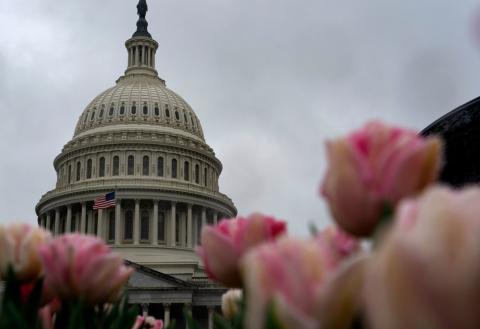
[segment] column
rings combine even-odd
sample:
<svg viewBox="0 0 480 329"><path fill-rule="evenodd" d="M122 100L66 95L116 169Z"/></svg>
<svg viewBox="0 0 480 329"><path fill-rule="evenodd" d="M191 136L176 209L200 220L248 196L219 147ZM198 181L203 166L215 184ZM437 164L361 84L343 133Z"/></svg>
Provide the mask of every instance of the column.
<svg viewBox="0 0 480 329"><path fill-rule="evenodd" d="M209 306L208 309L208 329L213 329L213 322L214 308L211 306Z"/></svg>
<svg viewBox="0 0 480 329"><path fill-rule="evenodd" d="M81 211L80 228L80 233L85 234L87 233L86 220L87 213L86 212L86 202L83 202L81 206Z"/></svg>
<svg viewBox="0 0 480 329"><path fill-rule="evenodd" d="M49 230L50 231L51 220L51 216L49 212L47 212L46 217L46 230Z"/></svg>
<svg viewBox="0 0 480 329"><path fill-rule="evenodd" d="M104 225L103 218L103 209L98 209L97 224L97 236L103 239L103 229Z"/></svg>
<svg viewBox="0 0 480 329"><path fill-rule="evenodd" d="M218 212L214 211L213 216L213 225L217 225L218 223Z"/></svg>
<svg viewBox="0 0 480 329"><path fill-rule="evenodd" d="M135 58L134 60L135 66L138 66L139 62L139 52L140 48L136 46L135 47Z"/></svg>
<svg viewBox="0 0 480 329"><path fill-rule="evenodd" d="M140 234L139 230L140 226L140 200L136 199L135 202L134 221L134 229L133 233L134 237L134 244L139 244L140 240Z"/></svg>
<svg viewBox="0 0 480 329"><path fill-rule="evenodd" d="M206 209L205 207L202 207L202 220L201 218L202 222L201 228L203 231L203 228L207 226L207 222Z"/></svg>
<svg viewBox="0 0 480 329"><path fill-rule="evenodd" d="M158 207L159 203L158 200L154 200L153 203L153 218L152 233L152 237L151 242L152 240L152 245L157 245L158 243Z"/></svg>
<svg viewBox="0 0 480 329"><path fill-rule="evenodd" d="M179 246L183 248L186 247L186 213L182 211L182 212L179 213L179 242Z"/></svg>
<svg viewBox="0 0 480 329"><path fill-rule="evenodd" d="M192 206L193 205L189 204L187 206L187 248L193 248L193 244L192 240L193 236L192 213Z"/></svg>
<svg viewBox="0 0 480 329"><path fill-rule="evenodd" d="M115 209L115 244L118 245L121 243L121 234L120 236L121 228L121 200L118 200L117 198Z"/></svg>
<svg viewBox="0 0 480 329"><path fill-rule="evenodd" d="M175 247L176 245L176 204L177 203L173 202L171 204L171 211L170 230L170 247Z"/></svg>
<svg viewBox="0 0 480 329"><path fill-rule="evenodd" d="M72 207L73 206L69 205L67 207L67 213L66 224L65 231L66 233L70 233L71 232L72 214Z"/></svg>
<svg viewBox="0 0 480 329"><path fill-rule="evenodd" d="M164 327L168 327L170 323L170 308L171 304L163 304L164 310Z"/></svg>
<svg viewBox="0 0 480 329"><path fill-rule="evenodd" d="M60 210L61 209L57 208L55 210L55 222L54 233L55 235L59 235L60 227Z"/></svg>
<svg viewBox="0 0 480 329"><path fill-rule="evenodd" d="M149 304L145 303L142 303L141 306L142 310L142 314L145 318L146 317L148 316L148 312Z"/></svg>

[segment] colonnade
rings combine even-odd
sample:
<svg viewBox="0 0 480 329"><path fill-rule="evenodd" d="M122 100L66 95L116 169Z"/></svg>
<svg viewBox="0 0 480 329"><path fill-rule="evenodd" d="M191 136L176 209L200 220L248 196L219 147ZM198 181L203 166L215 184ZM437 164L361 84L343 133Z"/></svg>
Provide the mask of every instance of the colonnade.
<svg viewBox="0 0 480 329"><path fill-rule="evenodd" d="M203 226L210 225L216 225L219 219L229 216L214 209L191 203L145 199L118 199L114 208L93 210L93 201L70 204L52 209L40 215L39 220L39 225L56 235L65 233L76 232L96 235L102 238L107 242L115 245L128 244L138 245L142 244L161 245L169 247L192 248L200 242L200 233Z"/></svg>
<svg viewBox="0 0 480 329"><path fill-rule="evenodd" d="M164 322L164 327L168 327L169 324L174 320L175 320L177 324L177 328L181 329L183 327L178 325L180 320L184 321L183 325L188 329L187 325L184 318L182 313L181 315L181 319L175 318L172 312L172 303L165 303L161 304L163 310L163 314L158 314L160 313L154 311L150 312L151 307L155 308L158 304L150 304L144 303L139 305L143 316L147 316L151 315L158 319L162 319ZM196 306L195 308L198 310L206 309L206 317L202 319L198 317L198 314L195 318L197 322L201 325L202 320L205 322L206 328L213 329L214 320L213 322L214 314L216 309L215 306ZM182 310L185 308L191 312L192 312L192 304L175 304L181 308L178 309Z"/></svg>

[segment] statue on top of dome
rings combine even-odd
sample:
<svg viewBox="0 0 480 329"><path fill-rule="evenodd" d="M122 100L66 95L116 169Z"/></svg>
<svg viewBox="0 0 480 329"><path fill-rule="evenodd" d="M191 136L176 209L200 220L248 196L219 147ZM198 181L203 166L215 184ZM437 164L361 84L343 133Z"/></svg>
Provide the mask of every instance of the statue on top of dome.
<svg viewBox="0 0 480 329"><path fill-rule="evenodd" d="M148 10L148 6L146 0L139 0L139 2L137 6L137 13L139 17L139 18L136 25L137 25L137 30L133 35L133 37L142 36L148 37L151 38L151 34L148 31L148 23L145 17Z"/></svg>

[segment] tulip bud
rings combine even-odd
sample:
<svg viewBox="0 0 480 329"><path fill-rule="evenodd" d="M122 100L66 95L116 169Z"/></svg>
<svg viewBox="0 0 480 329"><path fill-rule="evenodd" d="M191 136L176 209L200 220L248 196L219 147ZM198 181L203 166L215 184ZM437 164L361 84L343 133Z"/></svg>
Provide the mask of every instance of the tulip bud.
<svg viewBox="0 0 480 329"><path fill-rule="evenodd" d="M435 180L438 176L441 165L441 141L435 137L424 138L412 131L386 125L379 122L370 122L366 126L346 137L327 142L327 149L328 169L322 185L322 193L326 198L334 218L343 229L352 234L359 236L370 236L376 228L386 206L394 207L403 198L416 195Z"/></svg>
<svg viewBox="0 0 480 329"><path fill-rule="evenodd" d="M230 319L232 319L239 311L239 304L241 303L243 296L242 290L238 289L232 289L223 294L222 297L222 312L225 318Z"/></svg>

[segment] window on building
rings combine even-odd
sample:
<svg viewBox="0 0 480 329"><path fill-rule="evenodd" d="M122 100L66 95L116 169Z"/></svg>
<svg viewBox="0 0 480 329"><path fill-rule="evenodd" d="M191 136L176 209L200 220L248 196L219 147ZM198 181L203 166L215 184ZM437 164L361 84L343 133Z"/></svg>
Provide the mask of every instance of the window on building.
<svg viewBox="0 0 480 329"><path fill-rule="evenodd" d="M171 164L172 176L171 174L172 178L177 178L177 161L176 159L172 159Z"/></svg>
<svg viewBox="0 0 480 329"><path fill-rule="evenodd" d="M112 104L109 111L109 116L113 116L114 112L114 104Z"/></svg>
<svg viewBox="0 0 480 329"><path fill-rule="evenodd" d="M165 215L163 211L159 210L158 215L158 232L157 230L158 241L163 241L163 243L166 239L165 238L165 231L166 233L165 227L166 223L165 219Z"/></svg>
<svg viewBox="0 0 480 329"><path fill-rule="evenodd" d="M95 110L91 112L90 121L93 121L95 113L94 111L97 109L93 109Z"/></svg>
<svg viewBox="0 0 480 329"><path fill-rule="evenodd" d="M144 115L148 115L148 108L145 104L143 107L143 113Z"/></svg>
<svg viewBox="0 0 480 329"><path fill-rule="evenodd" d="M200 180L200 178L199 165L197 165L199 164L195 165L195 183L199 184Z"/></svg>
<svg viewBox="0 0 480 329"><path fill-rule="evenodd" d="M115 213L114 211L110 211L109 215L108 228L108 241L114 241L115 239Z"/></svg>
<svg viewBox="0 0 480 329"><path fill-rule="evenodd" d="M118 156L114 156L113 158L112 169L112 175L114 176L118 176L119 174L119 158Z"/></svg>
<svg viewBox="0 0 480 329"><path fill-rule="evenodd" d="M175 111L175 116L176 120L180 120L179 113L176 109Z"/></svg>
<svg viewBox="0 0 480 329"><path fill-rule="evenodd" d="M102 108L99 115L99 118L102 118L104 114L104 109Z"/></svg>
<svg viewBox="0 0 480 329"><path fill-rule="evenodd" d="M157 176L162 177L164 176L164 158L162 157L158 157L157 162Z"/></svg>
<svg viewBox="0 0 480 329"><path fill-rule="evenodd" d="M128 157L127 170L127 174L130 175L134 175L134 157L133 155L129 155Z"/></svg>
<svg viewBox="0 0 480 329"><path fill-rule="evenodd" d="M124 115L125 113L125 106L122 102L122 104L120 108L120 115Z"/></svg>
<svg viewBox="0 0 480 329"><path fill-rule="evenodd" d="M71 183L71 179L72 167L70 164L68 167L68 174L67 172L68 178L68 183Z"/></svg>
<svg viewBox="0 0 480 329"><path fill-rule="evenodd" d="M92 178L92 159L88 159L87 162L87 177L85 178L89 179Z"/></svg>
<svg viewBox="0 0 480 329"><path fill-rule="evenodd" d="M105 158L103 157L102 156L99 160L99 177L104 177L105 175Z"/></svg>
<svg viewBox="0 0 480 329"><path fill-rule="evenodd" d="M76 181L79 181L80 180L81 172L81 162L78 161L76 165Z"/></svg>
<svg viewBox="0 0 480 329"><path fill-rule="evenodd" d="M184 163L184 179L185 181L189 181L190 179L190 168L189 163L190 162L186 161Z"/></svg>
<svg viewBox="0 0 480 329"><path fill-rule="evenodd" d="M185 124L188 124L188 121L187 116L184 112L184 120Z"/></svg>
<svg viewBox="0 0 480 329"><path fill-rule="evenodd" d="M170 118L170 111L168 105L165 105L165 109L166 117L169 118Z"/></svg>
<svg viewBox="0 0 480 329"><path fill-rule="evenodd" d="M157 115L157 118L160 114L160 110L158 106L155 106L154 113L156 117Z"/></svg>
<svg viewBox="0 0 480 329"><path fill-rule="evenodd" d="M136 104L132 105L131 110L131 114L135 115L136 113L136 105L134 105Z"/></svg>
<svg viewBox="0 0 480 329"><path fill-rule="evenodd" d="M149 239L149 230L150 226L149 217L149 212L145 210L141 212L141 240L144 241L148 241Z"/></svg>
<svg viewBox="0 0 480 329"><path fill-rule="evenodd" d="M148 156L144 156L143 159L143 174L144 176L148 176L149 175L149 171L150 163L149 158Z"/></svg>
<svg viewBox="0 0 480 329"><path fill-rule="evenodd" d="M133 211L131 210L127 210L125 213L124 233L124 239L127 240L132 240L133 238L133 224Z"/></svg>
<svg viewBox="0 0 480 329"><path fill-rule="evenodd" d="M207 186L208 184L207 175L208 171L207 168L204 168L204 185Z"/></svg>

